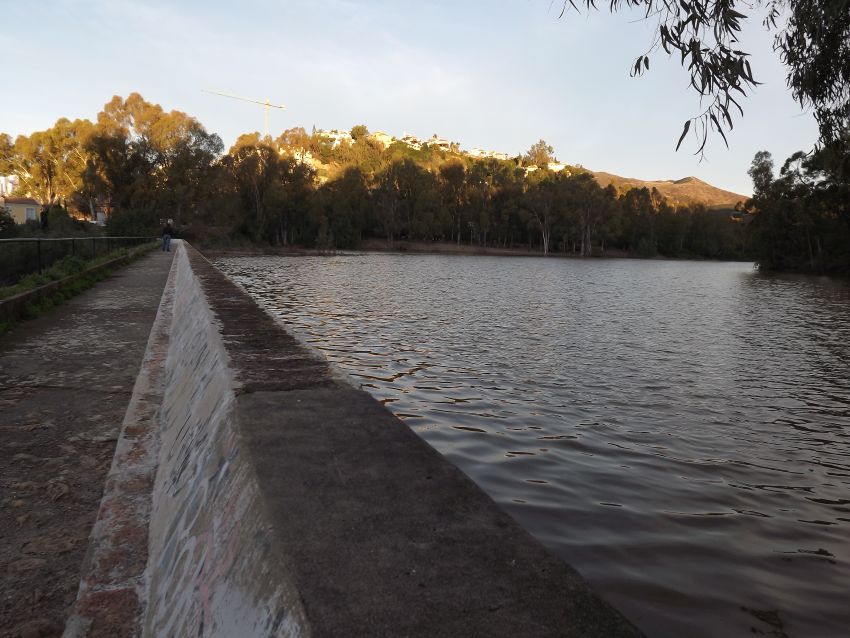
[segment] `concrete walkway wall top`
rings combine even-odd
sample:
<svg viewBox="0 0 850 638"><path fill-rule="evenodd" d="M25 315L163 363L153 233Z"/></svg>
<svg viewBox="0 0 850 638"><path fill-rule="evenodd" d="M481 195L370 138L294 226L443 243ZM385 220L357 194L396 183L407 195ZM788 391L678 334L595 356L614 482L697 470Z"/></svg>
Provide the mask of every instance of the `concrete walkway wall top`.
<svg viewBox="0 0 850 638"><path fill-rule="evenodd" d="M167 323L167 356L150 356L146 361L162 370L140 386L151 403L157 396L156 433L135 449L137 458L156 457L145 569L122 585L85 580L81 592L125 587L139 597L132 624L121 631L148 636L634 636L640 632L593 592L574 570L551 555L474 484L369 395L336 380L325 361L305 348L189 245L179 246L159 316ZM91 606L80 605L70 635L95 635L108 627ZM112 468L119 473L134 463L129 447L119 444L125 455ZM111 542L95 534L93 544L112 547ZM90 565L99 564L94 548Z"/></svg>

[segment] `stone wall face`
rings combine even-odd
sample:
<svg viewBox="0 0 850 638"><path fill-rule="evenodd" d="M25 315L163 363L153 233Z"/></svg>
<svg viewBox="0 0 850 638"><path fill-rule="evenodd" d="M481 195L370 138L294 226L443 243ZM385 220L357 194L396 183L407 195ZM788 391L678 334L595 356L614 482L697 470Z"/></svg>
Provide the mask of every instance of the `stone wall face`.
<svg viewBox="0 0 850 638"><path fill-rule="evenodd" d="M272 556L271 531L263 513L254 474L242 450L234 418L234 378L228 366L228 358L203 291L193 273L183 248L175 255L176 295L166 369L165 390L161 412L161 455L154 488L150 528L147 605L143 623L143 636L300 636L308 634L297 594L282 572L281 557Z"/></svg>

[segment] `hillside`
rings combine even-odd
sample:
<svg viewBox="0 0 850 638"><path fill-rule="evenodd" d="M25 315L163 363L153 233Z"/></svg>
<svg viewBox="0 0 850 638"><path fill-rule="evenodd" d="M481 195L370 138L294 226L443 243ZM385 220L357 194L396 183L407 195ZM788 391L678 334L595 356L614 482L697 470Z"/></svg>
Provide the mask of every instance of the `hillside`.
<svg viewBox="0 0 850 638"><path fill-rule="evenodd" d="M747 196L720 189L691 176L676 180L647 181L631 178L627 178L603 172L591 172L602 187L612 184L619 189L637 188L646 187L650 189L654 187L672 203L680 203L685 204L701 202L712 208L733 208L738 201L746 201Z"/></svg>

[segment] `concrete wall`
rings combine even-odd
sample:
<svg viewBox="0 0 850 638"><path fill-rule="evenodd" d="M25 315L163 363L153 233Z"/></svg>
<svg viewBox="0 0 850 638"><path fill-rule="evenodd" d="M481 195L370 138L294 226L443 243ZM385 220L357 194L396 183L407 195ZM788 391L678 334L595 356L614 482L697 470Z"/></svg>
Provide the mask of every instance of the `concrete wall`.
<svg viewBox="0 0 850 638"><path fill-rule="evenodd" d="M84 636L522 636L638 636L639 632L593 592L575 571L551 555L466 477L369 395L337 380L323 358L308 350L190 246L176 241L177 253L119 443L84 572L75 613L66 629L66 638Z"/></svg>
<svg viewBox="0 0 850 638"><path fill-rule="evenodd" d="M187 636L192 635L257 637L307 635L306 620L293 585L288 581L283 560L272 554L271 532L260 503L255 474L241 447L234 418L234 381L225 350L210 309L189 264L185 250L178 250L175 261L177 291L166 368L166 381L161 416L161 456L154 489L150 527L147 606L143 624L144 636Z"/></svg>

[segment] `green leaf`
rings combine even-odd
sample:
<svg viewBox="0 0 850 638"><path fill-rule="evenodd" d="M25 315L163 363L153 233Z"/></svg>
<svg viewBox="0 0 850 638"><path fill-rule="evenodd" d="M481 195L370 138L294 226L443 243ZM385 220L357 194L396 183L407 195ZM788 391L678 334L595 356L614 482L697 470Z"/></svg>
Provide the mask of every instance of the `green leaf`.
<svg viewBox="0 0 850 638"><path fill-rule="evenodd" d="M687 120L684 125L682 134L681 135L676 146L676 150L677 152L681 144L689 130L691 124L691 120Z"/></svg>
<svg viewBox="0 0 850 638"><path fill-rule="evenodd" d="M724 132L716 116L712 113L710 117L716 128L719 133L723 139L728 149L728 141Z"/></svg>

